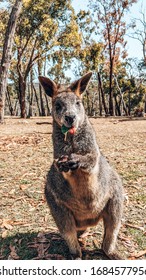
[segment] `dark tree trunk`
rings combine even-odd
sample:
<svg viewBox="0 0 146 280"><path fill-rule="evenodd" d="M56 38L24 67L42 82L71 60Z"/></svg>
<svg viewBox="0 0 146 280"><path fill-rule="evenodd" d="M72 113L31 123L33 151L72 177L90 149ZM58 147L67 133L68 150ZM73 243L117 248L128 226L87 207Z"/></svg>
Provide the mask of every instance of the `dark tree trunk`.
<svg viewBox="0 0 146 280"><path fill-rule="evenodd" d="M16 0L16 1L12 9L9 19L6 31L4 44L3 48L3 52L1 61L0 70L0 123L3 123L4 119L4 115L5 99L7 84L8 73L11 60L12 51L12 47L13 43L17 20L21 10L22 4L22 0Z"/></svg>
<svg viewBox="0 0 146 280"><path fill-rule="evenodd" d="M19 75L19 99L21 114L21 118L26 118L26 106L25 102L26 88L26 82L23 77L24 76Z"/></svg>
<svg viewBox="0 0 146 280"><path fill-rule="evenodd" d="M28 116L26 116L30 118L32 115L32 111L31 100L31 96L30 83L29 79L28 78L27 85L28 98L29 106L28 104L29 108L28 111Z"/></svg>
<svg viewBox="0 0 146 280"><path fill-rule="evenodd" d="M89 117L91 114L90 106L89 95L90 95L88 91L89 90L86 90L87 102L87 113Z"/></svg>
<svg viewBox="0 0 146 280"><path fill-rule="evenodd" d="M28 110L28 117L32 117L33 116L32 107L32 102L33 94L31 88L31 82L28 80L27 88L28 94L29 109Z"/></svg>
<svg viewBox="0 0 146 280"><path fill-rule="evenodd" d="M33 88L36 100L39 114L39 116L41 116L41 112L39 104L39 100L37 94L36 89L33 83Z"/></svg>
<svg viewBox="0 0 146 280"><path fill-rule="evenodd" d="M46 116L45 111L44 103L43 98L43 94L41 85L39 83L39 89L40 97L41 111L41 116Z"/></svg>
<svg viewBox="0 0 146 280"><path fill-rule="evenodd" d="M108 115L108 109L106 105L105 99L105 95L103 89L102 83L99 71L98 74L98 79L99 87L101 91L102 103L104 108L105 114L106 115Z"/></svg>
<svg viewBox="0 0 146 280"><path fill-rule="evenodd" d="M128 97L128 113L130 117L131 114L131 94L129 90ZM146 95L145 94L145 96L146 96Z"/></svg>
<svg viewBox="0 0 146 280"><path fill-rule="evenodd" d="M6 94L6 98L8 105L11 116L15 115L14 114L14 110L13 109L11 100L10 95L8 88L7 86Z"/></svg>
<svg viewBox="0 0 146 280"><path fill-rule="evenodd" d="M98 82L98 86L99 100L99 115L102 116L102 107L101 94L101 89L99 85L99 84Z"/></svg>
<svg viewBox="0 0 146 280"><path fill-rule="evenodd" d="M110 64L110 70L109 85L109 113L112 117L114 115L114 111L113 100L113 87L112 89L113 83L113 59L111 59Z"/></svg>
<svg viewBox="0 0 146 280"><path fill-rule="evenodd" d="M33 102L33 94L34 96L33 91L33 72L31 68L30 75L30 79L28 83L28 87L29 99L29 117L32 117L33 115L33 108L32 110Z"/></svg>

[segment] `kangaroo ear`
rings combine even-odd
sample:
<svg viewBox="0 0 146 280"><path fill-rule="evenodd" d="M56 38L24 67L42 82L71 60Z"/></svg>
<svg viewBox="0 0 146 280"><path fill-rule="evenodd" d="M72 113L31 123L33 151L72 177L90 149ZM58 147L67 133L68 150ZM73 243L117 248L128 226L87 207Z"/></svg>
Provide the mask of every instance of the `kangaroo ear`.
<svg viewBox="0 0 146 280"><path fill-rule="evenodd" d="M39 76L38 78L40 83L43 87L45 91L45 92L48 96L53 97L54 93L55 95L57 91L57 86L54 81L53 81L48 78L43 76Z"/></svg>
<svg viewBox="0 0 146 280"><path fill-rule="evenodd" d="M92 75L92 72L89 72L86 74L78 80L72 83L69 88L78 95L81 95L85 90L86 89Z"/></svg>

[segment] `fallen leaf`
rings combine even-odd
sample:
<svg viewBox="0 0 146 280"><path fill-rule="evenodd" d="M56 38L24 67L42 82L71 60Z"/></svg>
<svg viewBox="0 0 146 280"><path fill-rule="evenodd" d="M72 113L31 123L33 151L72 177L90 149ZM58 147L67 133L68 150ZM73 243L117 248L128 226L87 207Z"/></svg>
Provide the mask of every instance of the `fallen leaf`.
<svg viewBox="0 0 146 280"><path fill-rule="evenodd" d="M134 257L137 258L141 257L146 254L146 249L144 250L143 250L139 252L133 253L135 254L132 253L130 257Z"/></svg>
<svg viewBox="0 0 146 280"><path fill-rule="evenodd" d="M130 237L126 237L122 235L119 235L118 238L119 239L122 241L124 241L128 242L132 239Z"/></svg>
<svg viewBox="0 0 146 280"><path fill-rule="evenodd" d="M23 191L27 189L29 186L25 184L21 184L23 185L20 185L20 189Z"/></svg>
<svg viewBox="0 0 146 280"><path fill-rule="evenodd" d="M131 225L133 224L126 223L125 226L128 227L134 228L139 230L144 231L144 228L136 225Z"/></svg>
<svg viewBox="0 0 146 280"><path fill-rule="evenodd" d="M15 221L14 220L13 225L24 225L25 223L26 222L19 221Z"/></svg>
<svg viewBox="0 0 146 280"><path fill-rule="evenodd" d="M28 226L29 224L24 223L26 222L21 221L17 220L19 221L7 220L3 220L2 223L1 228L5 228L9 230L13 229L13 226L19 225Z"/></svg>
<svg viewBox="0 0 146 280"><path fill-rule="evenodd" d="M4 228L8 229L9 230L13 229L13 226L10 224L13 222L9 221L3 221L2 226Z"/></svg>
<svg viewBox="0 0 146 280"><path fill-rule="evenodd" d="M3 230L2 237L2 238L6 238L8 234L8 231L6 229L4 232Z"/></svg>
<svg viewBox="0 0 146 280"><path fill-rule="evenodd" d="M17 254L15 246L14 246L10 244L9 249L10 247L10 251L11 251L9 256L10 258L8 259L18 260L19 258L19 256Z"/></svg>
<svg viewBox="0 0 146 280"><path fill-rule="evenodd" d="M15 193L15 189L13 189L8 193L11 195L13 195Z"/></svg>

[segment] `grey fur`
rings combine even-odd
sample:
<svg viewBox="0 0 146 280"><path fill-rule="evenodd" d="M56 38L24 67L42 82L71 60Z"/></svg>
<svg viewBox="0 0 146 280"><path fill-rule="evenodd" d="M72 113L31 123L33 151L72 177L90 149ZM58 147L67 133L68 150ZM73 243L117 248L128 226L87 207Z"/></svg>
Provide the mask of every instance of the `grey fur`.
<svg viewBox="0 0 146 280"><path fill-rule="evenodd" d="M104 225L104 236L102 246L103 250L109 258L114 259L118 258L115 253L115 248L117 237L121 223L123 208L123 192L121 180L117 174L102 155L97 144L95 133L84 110L81 99L81 94L85 89L91 77L91 72L85 75L66 89L60 92L56 84L49 79L44 77L39 77L40 82L48 95L52 97L53 131L54 161L48 173L45 189L46 198L52 214L61 234L67 242L70 252L75 258L82 258L81 249L78 242L77 235L77 231L86 230L86 228L97 224L100 219L103 219ZM66 116L73 116L73 122L72 126L76 127L76 133L72 135L68 132L66 140L64 135L61 130L61 125L70 126L66 121Z"/></svg>

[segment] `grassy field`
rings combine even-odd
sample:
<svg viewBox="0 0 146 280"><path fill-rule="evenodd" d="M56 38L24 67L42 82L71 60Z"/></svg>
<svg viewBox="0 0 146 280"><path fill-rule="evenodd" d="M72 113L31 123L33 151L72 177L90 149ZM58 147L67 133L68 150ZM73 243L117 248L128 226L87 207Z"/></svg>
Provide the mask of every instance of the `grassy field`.
<svg viewBox="0 0 146 280"><path fill-rule="evenodd" d="M0 126L0 194L1 198L0 213L0 259L71 259L67 246L60 236L49 210L44 195L44 185L47 172L53 159L52 150L52 140L51 136L52 128L52 120L50 116L46 118L35 118L24 120L16 118L6 118L5 124ZM146 259L146 120L137 120L110 118L104 119L100 118L90 120L96 130L97 140L103 153L120 174L123 180L125 196L124 213L122 224L118 239L117 249L125 259ZM83 259L105 259L107 258L100 249L103 231L102 222L97 227L91 228L88 235L80 238L83 254Z"/></svg>

